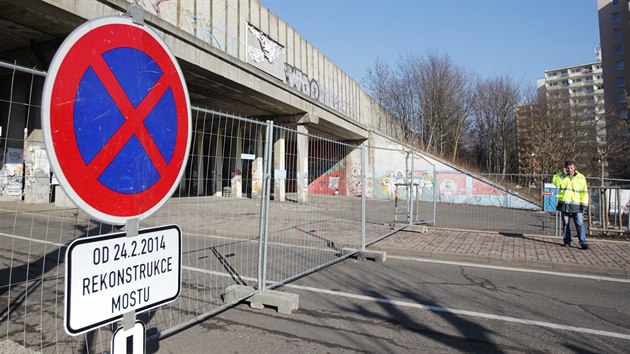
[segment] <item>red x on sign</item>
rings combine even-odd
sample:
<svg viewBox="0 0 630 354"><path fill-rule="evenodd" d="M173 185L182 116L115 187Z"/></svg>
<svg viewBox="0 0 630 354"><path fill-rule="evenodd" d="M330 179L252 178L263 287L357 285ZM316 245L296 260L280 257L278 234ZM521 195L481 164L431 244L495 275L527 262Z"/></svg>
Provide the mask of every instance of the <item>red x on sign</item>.
<svg viewBox="0 0 630 354"><path fill-rule="evenodd" d="M95 218L120 225L131 218L145 218L157 210L170 196L177 186L186 165L191 137L190 104L185 82L178 64L164 43L148 27L135 24L127 17L110 17L91 21L77 28L64 42L53 59L45 84L42 107L42 122L46 146L53 169L65 191L76 204Z"/></svg>

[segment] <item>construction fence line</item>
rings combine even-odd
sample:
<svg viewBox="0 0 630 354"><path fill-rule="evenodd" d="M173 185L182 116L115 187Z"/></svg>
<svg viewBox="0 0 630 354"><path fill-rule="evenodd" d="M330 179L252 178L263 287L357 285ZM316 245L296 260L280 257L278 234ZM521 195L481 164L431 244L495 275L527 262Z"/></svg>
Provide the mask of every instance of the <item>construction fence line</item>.
<svg viewBox="0 0 630 354"><path fill-rule="evenodd" d="M442 227L552 235L556 228L555 215L497 183L455 168L445 162L382 137L377 137L360 144L343 142L311 134L304 127L288 128L264 121L193 107L191 148L187 166L175 193L156 213L140 222L140 229L175 224L182 230L181 292L176 301L137 315L146 325L148 338L167 336L225 310L254 293L274 288L344 259L343 248L361 250L410 225L417 224ZM113 332L119 324L113 323L79 336L70 336L64 330L65 255L71 242L77 239L125 231L118 226L106 224L90 217L67 198L52 172L44 146L39 115L43 74L39 71L5 63L0 68L0 74L5 78L0 85L1 166L0 174L0 331L6 339L26 348L46 353L109 352ZM251 286L252 292L226 302L226 289L232 285ZM617 206L621 205L624 193L618 193Z"/></svg>

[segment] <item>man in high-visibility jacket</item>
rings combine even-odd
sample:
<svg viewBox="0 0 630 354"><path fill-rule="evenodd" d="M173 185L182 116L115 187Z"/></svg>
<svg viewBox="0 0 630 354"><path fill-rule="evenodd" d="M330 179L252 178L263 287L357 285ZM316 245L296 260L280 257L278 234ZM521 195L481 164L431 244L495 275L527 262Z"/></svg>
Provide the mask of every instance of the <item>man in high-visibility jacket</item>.
<svg viewBox="0 0 630 354"><path fill-rule="evenodd" d="M581 248L586 251L589 247L584 226L584 212L587 208L589 203L589 196L586 177L577 171L574 161L567 161L564 165L563 172L558 173L553 176L553 184L559 188L559 192L557 196L557 210L561 212L564 238L564 246L570 247L571 243L571 231L569 223L571 218L574 220Z"/></svg>

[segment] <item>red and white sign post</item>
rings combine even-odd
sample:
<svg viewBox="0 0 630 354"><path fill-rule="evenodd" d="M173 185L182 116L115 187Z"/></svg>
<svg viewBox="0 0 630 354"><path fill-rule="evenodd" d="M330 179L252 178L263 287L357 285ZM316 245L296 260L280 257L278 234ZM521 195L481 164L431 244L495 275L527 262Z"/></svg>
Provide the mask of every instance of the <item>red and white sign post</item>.
<svg viewBox="0 0 630 354"><path fill-rule="evenodd" d="M70 245L66 254L66 295L65 328L70 335L78 335L108 323L123 319L124 327L116 342L139 333L135 320L135 312L145 311L176 299L181 288L181 230L174 225L147 230L138 230L139 221L155 213L175 191L184 172L191 141L191 118L189 96L182 72L175 58L161 39L138 18L122 16L101 18L87 22L71 33L58 50L50 66L44 86L42 102L42 128L51 164L62 188L73 202L92 217L114 225L127 225L127 233L114 234L78 239Z"/></svg>

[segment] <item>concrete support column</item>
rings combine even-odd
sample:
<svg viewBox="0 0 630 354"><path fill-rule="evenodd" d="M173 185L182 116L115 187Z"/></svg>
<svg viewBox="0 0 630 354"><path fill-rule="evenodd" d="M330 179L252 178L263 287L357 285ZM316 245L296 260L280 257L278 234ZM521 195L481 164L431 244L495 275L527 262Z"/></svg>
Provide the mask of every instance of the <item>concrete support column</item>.
<svg viewBox="0 0 630 354"><path fill-rule="evenodd" d="M204 157L204 142L205 134L201 131L196 132L196 147L195 147L197 158L197 171L196 182L197 188L196 195L200 196L204 195L205 191L205 185L204 181L206 177L204 172L206 171Z"/></svg>
<svg viewBox="0 0 630 354"><path fill-rule="evenodd" d="M242 180L243 164L242 160L243 146L243 131L240 125L237 129L237 134L235 152L235 174L232 178L232 197L242 198Z"/></svg>
<svg viewBox="0 0 630 354"><path fill-rule="evenodd" d="M274 173L275 175L275 171L284 171L285 178L279 179L274 175L274 196L274 200L284 202L286 199L286 176L285 151L286 135L284 130L281 129L275 133L279 136L278 137L274 144L273 148L274 154L273 158L274 162Z"/></svg>
<svg viewBox="0 0 630 354"><path fill-rule="evenodd" d="M264 149L265 131L262 129L258 129L256 137L256 157L253 162L252 169L252 184L251 188L252 194L252 198L259 198L263 195L262 190L264 171L263 170Z"/></svg>
<svg viewBox="0 0 630 354"><path fill-rule="evenodd" d="M296 151L297 155L297 164L296 169L297 187L298 203L308 203L308 150L309 140L307 135L308 131L307 127L304 125L297 125L297 147Z"/></svg>
<svg viewBox="0 0 630 354"><path fill-rule="evenodd" d="M223 183L223 158L224 160L223 151L223 129L219 128L217 133L215 143L215 155L214 166L215 174L214 179L215 191L215 195L220 196L222 195Z"/></svg>

